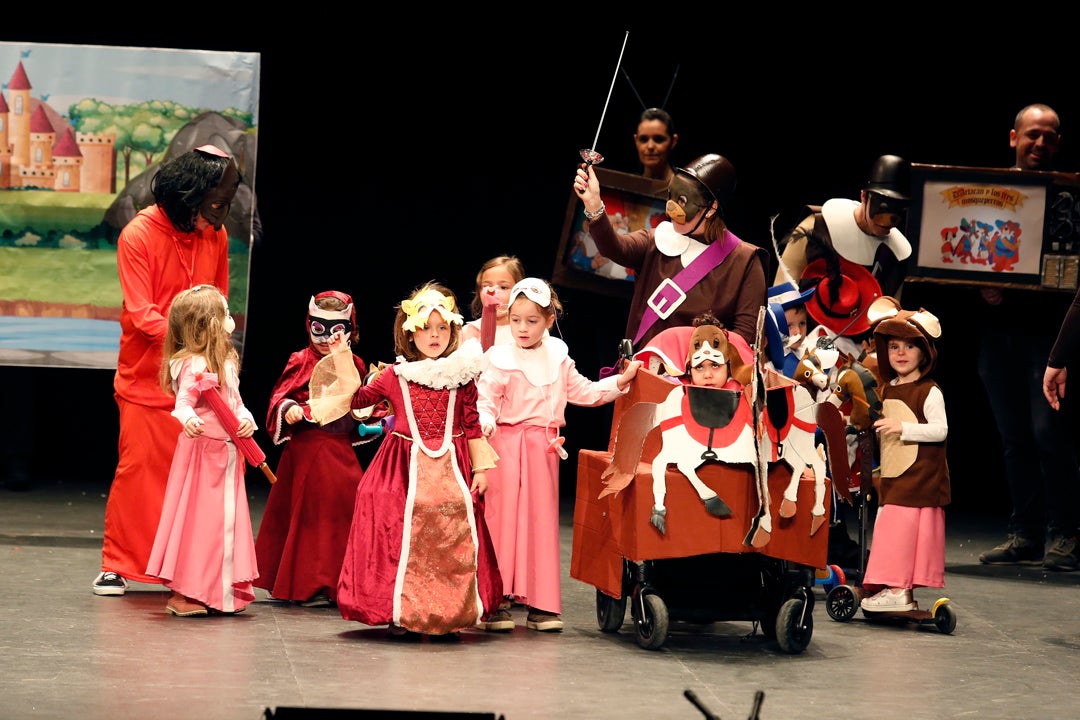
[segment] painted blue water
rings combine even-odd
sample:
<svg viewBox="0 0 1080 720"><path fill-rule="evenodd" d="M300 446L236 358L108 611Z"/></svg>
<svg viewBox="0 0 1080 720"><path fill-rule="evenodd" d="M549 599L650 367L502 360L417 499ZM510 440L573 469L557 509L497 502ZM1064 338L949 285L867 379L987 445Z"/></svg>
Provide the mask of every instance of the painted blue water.
<svg viewBox="0 0 1080 720"><path fill-rule="evenodd" d="M121 332L119 322L92 319L0 316L0 349L19 349L45 351L65 351L118 352Z"/></svg>

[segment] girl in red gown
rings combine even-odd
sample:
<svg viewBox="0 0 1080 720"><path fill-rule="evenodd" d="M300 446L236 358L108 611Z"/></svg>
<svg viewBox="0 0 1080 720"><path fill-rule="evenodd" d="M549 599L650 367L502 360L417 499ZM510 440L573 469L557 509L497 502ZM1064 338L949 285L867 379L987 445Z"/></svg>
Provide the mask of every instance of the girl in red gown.
<svg viewBox="0 0 1080 720"><path fill-rule="evenodd" d="M502 594L502 583L484 517L483 495L487 487L486 471L494 466L497 457L484 437L478 420L476 379L483 365L480 344L475 338L458 346L463 320L451 290L431 282L415 291L398 309L395 325L396 362L382 371L366 386L360 388L346 353L332 351L343 347L341 335L331 341L332 353L319 364L333 369L322 382L318 367L312 385L312 396L337 393L349 382L358 388L352 398L352 408L365 408L388 400L394 411L393 431L383 439L358 488L351 527L337 591L337 602L343 618L371 625L388 625L392 634L448 635L474 626L497 608Z"/></svg>

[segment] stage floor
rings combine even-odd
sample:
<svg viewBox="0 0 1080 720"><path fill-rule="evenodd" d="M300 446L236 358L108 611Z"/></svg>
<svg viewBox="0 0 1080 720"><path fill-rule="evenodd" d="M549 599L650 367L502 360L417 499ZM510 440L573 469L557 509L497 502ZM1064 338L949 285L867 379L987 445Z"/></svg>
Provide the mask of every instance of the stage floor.
<svg viewBox="0 0 1080 720"><path fill-rule="evenodd" d="M270 600L265 594L243 614L234 617L176 618L165 613L166 592L158 586L135 584L124 597L97 597L89 588L100 567L100 545L108 483L50 477L24 492L0 491L0 702L2 718L183 718L189 720L258 720L264 716L299 717L292 708L309 708L308 717L373 717L380 708L416 717L589 718L743 718L752 715L756 692L762 692L760 718L904 718L910 720L977 717L981 720L1080 716L1076 658L1080 648L1080 573L1048 573L1037 567L985 567L976 557L1003 539L1004 518L947 514L948 541L945 591L917 590L916 597L925 608L942 595L949 597L958 620L953 635L943 634L931 626L868 624L859 612L849 623L832 620L826 612L823 589L815 588L813 636L802 654L786 654L748 621L688 625L674 622L660 650L639 648L629 611L619 633L602 633L597 625L595 588L569 577L573 514L572 499L565 504L562 520L564 632L549 634L526 630L524 608L513 609L518 628L507 634L466 631L456 640L401 641L378 629L343 620L335 608L309 609ZM256 530L268 489L261 472L251 471L247 480ZM705 705L701 711L683 693L689 690Z"/></svg>

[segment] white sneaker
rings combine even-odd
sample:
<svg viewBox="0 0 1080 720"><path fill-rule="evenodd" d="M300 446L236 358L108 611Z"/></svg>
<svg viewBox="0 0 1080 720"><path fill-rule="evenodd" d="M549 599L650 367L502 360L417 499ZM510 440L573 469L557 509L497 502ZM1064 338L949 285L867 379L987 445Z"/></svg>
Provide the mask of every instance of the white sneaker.
<svg viewBox="0 0 1080 720"><path fill-rule="evenodd" d="M913 600L910 588L886 588L875 594L861 600L860 607L864 610L883 612L901 612L914 610L916 606Z"/></svg>

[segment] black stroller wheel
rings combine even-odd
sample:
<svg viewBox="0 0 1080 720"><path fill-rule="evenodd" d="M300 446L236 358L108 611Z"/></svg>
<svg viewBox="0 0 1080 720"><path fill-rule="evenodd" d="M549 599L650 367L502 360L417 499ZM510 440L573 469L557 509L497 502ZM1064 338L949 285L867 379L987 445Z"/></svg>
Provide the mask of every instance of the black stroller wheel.
<svg viewBox="0 0 1080 720"><path fill-rule="evenodd" d="M813 619L812 612L807 612L806 601L799 598L793 598L788 600L782 605L777 618L776 639L781 649L790 654L798 654L804 651L809 644L813 631Z"/></svg>
<svg viewBox="0 0 1080 720"><path fill-rule="evenodd" d="M624 621L627 600L625 596L618 599L613 598L598 589L596 593L596 611L598 628L605 633L614 633L619 631Z"/></svg>
<svg viewBox="0 0 1080 720"><path fill-rule="evenodd" d="M648 650L660 649L666 640L669 626L669 615L667 607L663 600L657 595L647 594L640 599L643 605L642 616L636 620L636 639L639 646Z"/></svg>

